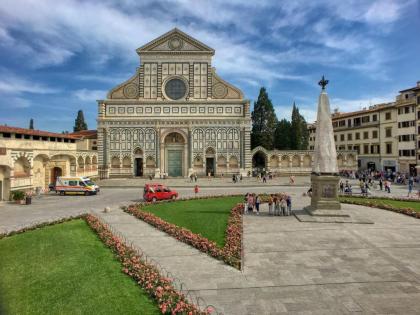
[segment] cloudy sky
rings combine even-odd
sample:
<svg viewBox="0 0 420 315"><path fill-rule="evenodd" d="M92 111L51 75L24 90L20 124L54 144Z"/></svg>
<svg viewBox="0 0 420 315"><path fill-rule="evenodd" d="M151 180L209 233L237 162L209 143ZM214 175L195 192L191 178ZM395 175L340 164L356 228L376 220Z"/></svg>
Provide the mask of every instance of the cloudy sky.
<svg viewBox="0 0 420 315"><path fill-rule="evenodd" d="M260 87L265 86L274 105L279 119L290 116L291 106L294 100L308 121L314 121L319 90L317 83L323 73L330 81L328 88L332 107L344 111L356 110L374 104L393 100L399 90L414 86L420 79L420 0L318 0L314 1L294 0L224 1L220 0L202 1L172 0L165 1L129 0L122 1L100 0L87 1L67 0L1 0L0 5L0 124L27 127L30 117L35 118L35 128L56 131L71 130L78 109L83 109L90 129L96 127L96 99L104 98L108 90L131 76L140 62L134 50L176 26L216 50L212 63L222 77L241 88L247 97L253 101L257 98Z"/></svg>

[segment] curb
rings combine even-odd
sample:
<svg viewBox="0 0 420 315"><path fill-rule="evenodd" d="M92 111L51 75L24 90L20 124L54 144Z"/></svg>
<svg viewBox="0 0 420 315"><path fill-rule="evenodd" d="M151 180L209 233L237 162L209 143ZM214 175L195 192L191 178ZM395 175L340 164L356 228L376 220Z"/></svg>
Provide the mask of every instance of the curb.
<svg viewBox="0 0 420 315"><path fill-rule="evenodd" d="M285 187L293 187L306 188L311 184L305 185L293 185L293 186L285 184L269 184L265 185L236 185L238 186L232 185L217 185L211 186L199 185L200 189L203 188L242 188L240 187L247 188L251 187L253 188L274 187L284 186ZM143 185L137 186L129 186L125 185L119 186L108 186L100 185L101 189L114 188L119 188L123 189L130 188L143 188ZM189 186L181 185L168 185L169 187L174 188L193 188L196 186L194 185ZM165 185L164 182L163 185Z"/></svg>

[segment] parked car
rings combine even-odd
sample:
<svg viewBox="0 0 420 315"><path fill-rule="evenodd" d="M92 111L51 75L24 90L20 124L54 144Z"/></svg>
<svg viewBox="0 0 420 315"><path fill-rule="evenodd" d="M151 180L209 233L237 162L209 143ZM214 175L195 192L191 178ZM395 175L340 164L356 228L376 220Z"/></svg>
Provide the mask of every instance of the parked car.
<svg viewBox="0 0 420 315"><path fill-rule="evenodd" d="M88 179L90 178L82 177L57 177L55 187L55 191L60 193L60 195L64 195L67 193L75 193L88 195L97 194L99 191L99 187Z"/></svg>
<svg viewBox="0 0 420 315"><path fill-rule="evenodd" d="M178 193L174 190L172 190L168 187L164 185L160 184L146 184L144 187L144 192L143 197L145 201L149 201L155 202L159 200L166 200L171 199L176 200L174 199L178 198Z"/></svg>

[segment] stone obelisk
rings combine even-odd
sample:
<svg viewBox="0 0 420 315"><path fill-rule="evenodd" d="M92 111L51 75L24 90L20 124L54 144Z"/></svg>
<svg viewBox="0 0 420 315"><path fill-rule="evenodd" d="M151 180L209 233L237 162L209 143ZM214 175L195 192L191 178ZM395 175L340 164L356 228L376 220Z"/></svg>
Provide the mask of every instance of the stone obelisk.
<svg viewBox="0 0 420 315"><path fill-rule="evenodd" d="M316 128L316 134L314 152L314 160L311 178L312 190L311 205L307 208L311 215L328 216L348 216L341 211L341 206L338 197L338 190L339 176L337 164L337 155L336 150L328 95L325 88L329 81L322 77L318 84L323 88L319 97Z"/></svg>

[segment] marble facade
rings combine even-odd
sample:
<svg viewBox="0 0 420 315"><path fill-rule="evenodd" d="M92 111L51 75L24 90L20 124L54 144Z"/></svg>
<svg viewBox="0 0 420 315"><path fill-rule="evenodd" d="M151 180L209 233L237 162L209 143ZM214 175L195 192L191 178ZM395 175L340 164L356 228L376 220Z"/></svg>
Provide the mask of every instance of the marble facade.
<svg viewBox="0 0 420 315"><path fill-rule="evenodd" d="M251 167L250 133L251 128L250 105L239 89L220 78L212 66L213 49L177 29L174 29L136 50L140 58L140 65L133 77L109 91L106 100L98 100L98 139L99 171L101 178L118 177L144 176L165 174L172 177L187 176L193 173L200 175L211 175L247 172Z"/></svg>

